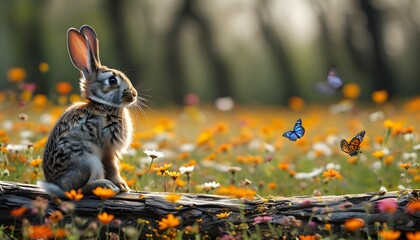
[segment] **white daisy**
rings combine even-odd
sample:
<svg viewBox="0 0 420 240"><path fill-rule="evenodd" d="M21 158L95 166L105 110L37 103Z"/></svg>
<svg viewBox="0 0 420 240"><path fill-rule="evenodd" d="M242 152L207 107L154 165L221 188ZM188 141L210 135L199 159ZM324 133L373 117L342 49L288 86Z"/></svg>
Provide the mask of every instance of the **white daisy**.
<svg viewBox="0 0 420 240"><path fill-rule="evenodd" d="M150 150L146 149L145 151L144 149L144 153L153 159L160 158L160 157L164 157L164 154L161 152L156 151L154 150Z"/></svg>
<svg viewBox="0 0 420 240"><path fill-rule="evenodd" d="M194 166L189 166L185 167L181 167L180 166L179 171L184 174L189 174L194 170Z"/></svg>

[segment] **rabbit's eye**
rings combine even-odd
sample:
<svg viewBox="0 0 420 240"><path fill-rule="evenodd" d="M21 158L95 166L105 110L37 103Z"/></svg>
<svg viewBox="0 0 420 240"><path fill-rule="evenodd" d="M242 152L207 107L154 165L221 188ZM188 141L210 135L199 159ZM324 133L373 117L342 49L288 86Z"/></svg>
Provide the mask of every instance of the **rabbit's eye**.
<svg viewBox="0 0 420 240"><path fill-rule="evenodd" d="M114 76L110 76L112 77L109 77L108 81L109 85L112 85L110 86L118 84L118 79Z"/></svg>

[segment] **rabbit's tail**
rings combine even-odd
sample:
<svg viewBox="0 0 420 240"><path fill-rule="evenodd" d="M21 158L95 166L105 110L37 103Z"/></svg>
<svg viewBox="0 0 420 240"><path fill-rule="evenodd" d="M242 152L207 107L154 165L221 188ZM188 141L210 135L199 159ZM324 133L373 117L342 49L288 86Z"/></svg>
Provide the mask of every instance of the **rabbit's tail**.
<svg viewBox="0 0 420 240"><path fill-rule="evenodd" d="M47 192L50 195L55 196L61 198L66 198L66 196L64 192L60 187L55 184L49 182L43 181L37 181L37 185Z"/></svg>

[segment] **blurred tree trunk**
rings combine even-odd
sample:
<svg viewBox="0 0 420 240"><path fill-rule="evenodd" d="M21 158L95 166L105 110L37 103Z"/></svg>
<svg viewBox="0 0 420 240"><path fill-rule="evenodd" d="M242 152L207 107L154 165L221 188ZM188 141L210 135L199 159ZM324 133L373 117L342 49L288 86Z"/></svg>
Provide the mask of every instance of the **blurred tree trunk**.
<svg viewBox="0 0 420 240"><path fill-rule="evenodd" d="M197 10L196 0L185 0L182 3L171 22L166 38L166 61L169 79L172 91L172 99L174 99L177 104L182 104L184 95L186 94L187 88L185 81L184 82L185 75L182 68L182 50L180 44L180 37L182 32L182 28L188 20L190 20L197 24L199 31L200 44L206 58L209 62L208 66L211 70L217 92L217 97L230 96L232 95L232 91L229 79L229 73L225 63L217 51L214 41L209 23Z"/></svg>
<svg viewBox="0 0 420 240"><path fill-rule="evenodd" d="M322 50L323 55L326 60L328 67L335 66L336 64L335 56L333 53L334 46L330 36L331 32L329 28L328 19L328 11L332 11L331 6L327 6L331 3L322 0L320 1L309 1L312 6L314 11L317 15L318 20L320 28L320 43ZM327 72L327 68L325 71Z"/></svg>
<svg viewBox="0 0 420 240"><path fill-rule="evenodd" d="M371 66L372 80L373 81L375 90L383 89L387 90L390 96L392 96L394 91L393 84L393 80L392 72L387 63L387 57L384 44L383 27L383 23L382 16L381 12L376 9L370 1L364 0L359 0L360 6L366 17L367 21L367 30L370 32L373 44L373 61Z"/></svg>
<svg viewBox="0 0 420 240"><path fill-rule="evenodd" d="M180 50L180 35L182 28L183 22L185 17L188 13L190 6L189 1L184 1L179 10L175 14L174 18L172 20L165 40L166 50L166 61L168 77L168 81L170 86L171 92L171 99L175 101L176 103L181 104L183 103L183 97L186 92L186 84L183 77L182 65L180 60L182 53Z"/></svg>
<svg viewBox="0 0 420 240"><path fill-rule="evenodd" d="M113 42L114 44L114 49L116 50L118 61L121 64L129 66L130 75L133 82L137 82L142 80L142 64L137 63L134 59L133 52L130 47L128 43L129 35L127 34L128 30L127 29L125 9L127 3L129 2L122 0L117 1L113 0L106 0L105 5L108 14L105 15L110 18L109 24L110 28L111 34L114 38Z"/></svg>
<svg viewBox="0 0 420 240"><path fill-rule="evenodd" d="M346 45L349 50L350 56L352 59L355 65L359 70L361 72L363 72L368 71L369 59L369 54L368 52L359 50L354 44L353 33L353 29L352 18L355 16L347 16L346 18L345 33L345 39Z"/></svg>
<svg viewBox="0 0 420 240"><path fill-rule="evenodd" d="M276 33L276 29L272 25L272 21L270 17L270 13L268 7L268 0L260 0L256 10L263 38L268 46L275 61L281 70L280 82L281 80L285 89L281 92L284 97L281 101L286 104L289 98L293 96L297 96L299 93L296 86L296 79L293 73L291 61L287 54L285 43L282 40Z"/></svg>
<svg viewBox="0 0 420 240"><path fill-rule="evenodd" d="M13 61L14 66L22 66L27 72L27 77L26 82L37 82L37 92L46 93L51 90L51 84L50 79L46 79L48 75L41 73L38 68L39 64L46 61L45 54L46 49L42 46L44 42L42 38L44 30L42 23L42 19L44 19L44 11L47 1L43 0L37 1L29 1L21 0L17 1L7 1L2 3L10 5L5 8L10 10L6 11L8 22L11 29L13 29L11 39L15 43L16 49L13 49Z"/></svg>
<svg viewBox="0 0 420 240"><path fill-rule="evenodd" d="M198 13L195 8L191 8L190 16L199 27L199 35L203 51L209 62L209 66L213 75L213 79L215 83L216 91L216 97L223 97L232 96L232 88L230 80L230 74L226 63L222 57L219 53L217 49L209 22L203 17L203 15ZM198 2L198 0L188 0L193 1Z"/></svg>

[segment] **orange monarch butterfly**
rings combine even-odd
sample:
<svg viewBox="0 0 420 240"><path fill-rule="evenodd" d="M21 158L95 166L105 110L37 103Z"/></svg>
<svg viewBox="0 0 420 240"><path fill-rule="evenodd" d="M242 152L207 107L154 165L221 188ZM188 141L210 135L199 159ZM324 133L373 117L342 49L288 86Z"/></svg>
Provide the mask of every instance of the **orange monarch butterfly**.
<svg viewBox="0 0 420 240"><path fill-rule="evenodd" d="M361 153L360 149L360 145L363 140L365 134L365 130L363 130L350 140L350 142L348 142L344 139L341 140L340 145L342 151L348 154L352 157L356 156L360 153Z"/></svg>

